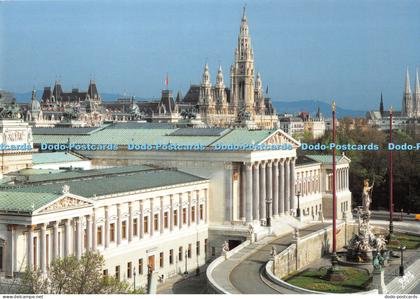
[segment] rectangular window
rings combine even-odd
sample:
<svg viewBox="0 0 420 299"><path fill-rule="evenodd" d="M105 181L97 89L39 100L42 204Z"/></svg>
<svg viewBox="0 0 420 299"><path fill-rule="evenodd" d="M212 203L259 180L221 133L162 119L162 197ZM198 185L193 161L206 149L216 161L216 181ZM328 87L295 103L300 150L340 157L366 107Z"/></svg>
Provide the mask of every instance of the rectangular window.
<svg viewBox="0 0 420 299"><path fill-rule="evenodd" d="M179 248L179 254L178 252L179 256L178 257L179 261L182 261L183 259L183 248L181 245Z"/></svg>
<svg viewBox="0 0 420 299"><path fill-rule="evenodd" d="M204 211L202 203L200 206L200 213L199 211L200 215L200 220L203 220L204 215Z"/></svg>
<svg viewBox="0 0 420 299"><path fill-rule="evenodd" d="M173 213L173 222L175 227L179 226L178 225L178 210L174 210Z"/></svg>
<svg viewBox="0 0 420 299"><path fill-rule="evenodd" d="M173 260L174 256L174 252L173 249L170 249L169 254L169 263L172 265L174 261Z"/></svg>
<svg viewBox="0 0 420 299"><path fill-rule="evenodd" d="M148 221L148 216L145 216L144 219L144 223L143 227L144 229L144 233L148 233L149 222Z"/></svg>
<svg viewBox="0 0 420 299"><path fill-rule="evenodd" d="M211 255L214 256L215 256L215 251L216 253L215 247L212 247L211 250Z"/></svg>
<svg viewBox="0 0 420 299"><path fill-rule="evenodd" d="M168 212L165 212L164 215L164 227L165 229L168 228Z"/></svg>
<svg viewBox="0 0 420 299"><path fill-rule="evenodd" d="M129 280L132 276L132 262L128 262L127 265L127 277Z"/></svg>
<svg viewBox="0 0 420 299"><path fill-rule="evenodd" d="M138 261L138 274L141 275L143 274L143 260L141 257Z"/></svg>
<svg viewBox="0 0 420 299"><path fill-rule="evenodd" d="M102 245L102 226L98 226L97 229L97 245Z"/></svg>
<svg viewBox="0 0 420 299"><path fill-rule="evenodd" d="M187 213L186 208L182 208L184 209L182 210L183 212L183 216L182 214L183 220L183 224L186 224L187 222Z"/></svg>
<svg viewBox="0 0 420 299"><path fill-rule="evenodd" d="M164 266L164 253L162 252L160 252L160 256L159 263L161 268L165 267Z"/></svg>
<svg viewBox="0 0 420 299"><path fill-rule="evenodd" d="M197 241L196 244L196 255L199 256L200 254L200 241Z"/></svg>
<svg viewBox="0 0 420 299"><path fill-rule="evenodd" d="M156 214L154 216L154 229L156 232L159 228L159 216L160 215Z"/></svg>
<svg viewBox="0 0 420 299"><path fill-rule="evenodd" d="M116 266L115 269L115 278L118 280L120 280L120 266Z"/></svg>
<svg viewBox="0 0 420 299"><path fill-rule="evenodd" d="M195 220L195 207L194 205L191 209L191 222L194 222Z"/></svg>
<svg viewBox="0 0 420 299"><path fill-rule="evenodd" d="M137 236L138 234L138 219L136 218L134 219L133 220L133 229L132 227L133 231L133 236Z"/></svg>
<svg viewBox="0 0 420 299"><path fill-rule="evenodd" d="M115 240L115 223L111 223L110 226L110 242L114 242Z"/></svg>
<svg viewBox="0 0 420 299"><path fill-rule="evenodd" d="M103 276L108 276L108 269L104 269L103 272Z"/></svg>
<svg viewBox="0 0 420 299"><path fill-rule="evenodd" d="M188 244L188 258L191 258L192 254L192 244Z"/></svg>
<svg viewBox="0 0 420 299"><path fill-rule="evenodd" d="M122 221L122 232L121 236L122 234L122 239L126 239L127 237L127 224L126 226L127 222L126 221Z"/></svg>

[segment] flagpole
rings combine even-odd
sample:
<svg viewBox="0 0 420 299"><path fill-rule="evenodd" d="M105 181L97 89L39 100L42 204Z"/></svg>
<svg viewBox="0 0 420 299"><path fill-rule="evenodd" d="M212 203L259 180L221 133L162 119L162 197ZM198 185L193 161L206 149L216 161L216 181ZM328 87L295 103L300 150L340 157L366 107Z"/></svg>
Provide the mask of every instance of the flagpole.
<svg viewBox="0 0 420 299"><path fill-rule="evenodd" d="M393 197L393 159L392 150L389 150L388 168L389 172L389 191L390 195L389 204L389 232L388 241L391 241L393 234L393 212L394 208ZM392 143L393 113L392 106L390 109L390 116L389 131L390 129L389 136L389 143Z"/></svg>
<svg viewBox="0 0 420 299"><path fill-rule="evenodd" d="M336 227L337 209L336 186L336 149L334 146L333 151L332 163L333 171L333 181L332 183L333 193L333 237L332 250L331 261L333 269L337 266L338 263L336 249ZM333 142L335 145L336 141L336 105L334 100L332 101L333 135Z"/></svg>

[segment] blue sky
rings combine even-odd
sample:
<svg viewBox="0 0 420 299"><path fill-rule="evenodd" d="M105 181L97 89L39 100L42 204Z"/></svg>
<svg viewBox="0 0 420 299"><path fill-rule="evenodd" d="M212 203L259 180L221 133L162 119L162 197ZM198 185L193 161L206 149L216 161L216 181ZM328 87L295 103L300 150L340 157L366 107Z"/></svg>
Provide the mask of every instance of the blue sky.
<svg viewBox="0 0 420 299"><path fill-rule="evenodd" d="M55 1L0 1L0 88L20 92L51 85L59 76L65 90L74 87L86 89L90 78L95 78L100 91L105 92L134 94L139 97L159 97L164 84L165 73L169 73L169 87L175 91L180 90L185 94L190 84L200 82L204 63L208 61L213 83L219 63L223 67L226 83L229 78L229 67L232 62L244 1L173 1L154 0L142 1L80 1L61 0ZM267 0L251 1L247 0L247 12L255 57L256 70L261 72L264 86L268 85L273 100L284 101L315 99L329 102L332 97L343 107L358 109L377 108L382 90L386 106L400 107L404 84L404 69L409 65L413 86L415 65L420 65L420 1L356 0L345 1L311 0Z"/></svg>

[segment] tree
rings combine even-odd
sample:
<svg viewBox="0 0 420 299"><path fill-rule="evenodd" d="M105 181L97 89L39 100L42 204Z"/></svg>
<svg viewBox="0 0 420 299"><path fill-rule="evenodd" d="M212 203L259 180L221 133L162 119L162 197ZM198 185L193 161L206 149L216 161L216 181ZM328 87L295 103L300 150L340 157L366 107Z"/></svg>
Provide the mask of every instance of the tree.
<svg viewBox="0 0 420 299"><path fill-rule="evenodd" d="M128 281L120 281L116 278L103 275L102 270L104 263L104 259L102 255L95 251L87 251L79 260L74 256L70 256L53 260L46 275L37 270L31 270L27 269L22 279L22 283L26 286L26 292L37 294L113 294L117 293L122 294L130 293Z"/></svg>

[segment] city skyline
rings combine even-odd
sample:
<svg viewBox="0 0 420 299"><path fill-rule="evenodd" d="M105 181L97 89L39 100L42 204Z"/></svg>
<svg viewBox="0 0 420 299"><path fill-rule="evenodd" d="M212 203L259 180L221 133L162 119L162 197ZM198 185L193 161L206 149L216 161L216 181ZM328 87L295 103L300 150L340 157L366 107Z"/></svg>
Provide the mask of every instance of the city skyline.
<svg viewBox="0 0 420 299"><path fill-rule="evenodd" d="M141 97L159 97L167 72L169 76L169 88L175 91L181 90L185 94L191 84L199 84L204 64L208 62L213 85L220 64L227 80L242 12L243 1L232 1L225 3L214 1L153 2L73 1L1 2L0 11L3 22L0 33L4 42L0 48L0 88L17 92L25 92L34 87L38 89L53 85L55 79L60 79L65 90L74 87L85 89L87 80L94 78L104 93L124 93ZM272 101L319 100L329 102L333 96L341 107L357 109L377 108L382 90L386 106L400 107L404 88L404 76L407 65L413 79L416 65L420 65L420 59L414 54L420 50L415 38L420 29L420 21L415 18L416 2L393 3L389 1L379 7L379 1L345 3L313 1L296 3L289 1L247 1L247 7L252 43L255 50L256 71L261 72L265 90L268 83Z"/></svg>

